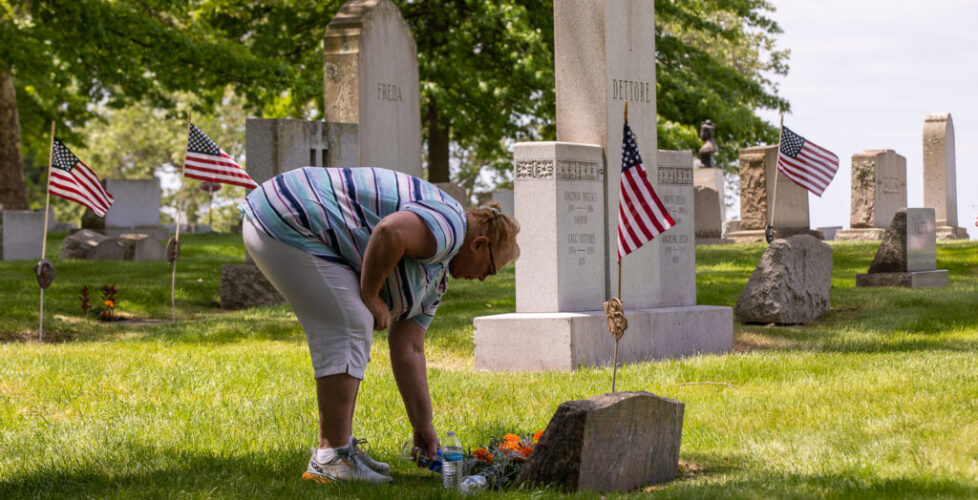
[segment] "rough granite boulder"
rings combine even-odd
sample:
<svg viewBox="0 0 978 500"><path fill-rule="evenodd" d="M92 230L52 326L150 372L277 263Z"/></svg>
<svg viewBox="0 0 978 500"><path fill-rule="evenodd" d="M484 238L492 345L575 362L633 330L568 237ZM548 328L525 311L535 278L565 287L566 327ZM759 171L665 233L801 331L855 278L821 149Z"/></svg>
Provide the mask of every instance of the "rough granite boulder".
<svg viewBox="0 0 978 500"><path fill-rule="evenodd" d="M754 323L798 324L814 320L829 310L832 264L832 252L829 245L810 235L804 234L774 240L768 247L737 301L735 312L739 322Z"/></svg>
<svg viewBox="0 0 978 500"><path fill-rule="evenodd" d="M63 241L59 254L59 259L89 259L95 248L109 237L94 231L86 229L82 229L66 237Z"/></svg>
<svg viewBox="0 0 978 500"><path fill-rule="evenodd" d="M126 246L117 238L106 238L95 247L89 255L88 260L98 261L113 260L125 260L126 252Z"/></svg>
<svg viewBox="0 0 978 500"><path fill-rule="evenodd" d="M525 483L556 486L567 491L587 490L596 491L628 491L642 486L671 480L677 477L684 411L684 403L645 392L617 392L599 395L585 400L567 401L560 405L546 428L529 461L521 470L515 482L517 486Z"/></svg>

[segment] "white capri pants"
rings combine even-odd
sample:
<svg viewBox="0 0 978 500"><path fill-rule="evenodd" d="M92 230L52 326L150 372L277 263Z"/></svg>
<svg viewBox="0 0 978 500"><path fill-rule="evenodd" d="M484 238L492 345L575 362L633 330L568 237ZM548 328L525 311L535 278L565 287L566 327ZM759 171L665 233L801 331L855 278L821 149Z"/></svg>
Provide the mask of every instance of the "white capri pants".
<svg viewBox="0 0 978 500"><path fill-rule="evenodd" d="M359 276L350 268L312 255L272 238L253 221L250 216L245 216L241 226L245 248L262 272L292 307L306 334L315 378L344 373L362 380L369 357L373 331L374 318L361 300Z"/></svg>

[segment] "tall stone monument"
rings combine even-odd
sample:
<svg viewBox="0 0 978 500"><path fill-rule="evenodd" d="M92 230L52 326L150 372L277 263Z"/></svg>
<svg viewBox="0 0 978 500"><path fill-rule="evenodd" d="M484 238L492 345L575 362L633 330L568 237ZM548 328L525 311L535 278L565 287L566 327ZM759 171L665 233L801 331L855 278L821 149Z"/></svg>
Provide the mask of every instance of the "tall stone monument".
<svg viewBox="0 0 978 500"><path fill-rule="evenodd" d="M741 209L740 230L727 233L726 237L738 242L765 242L765 227L771 220L772 207L774 211L773 227L779 237L795 234L813 234L810 228L808 196L808 191L793 182L786 176L779 173L777 169L778 145L752 147L740 150L739 156ZM775 197L775 181L778 185Z"/></svg>
<svg viewBox="0 0 978 500"><path fill-rule="evenodd" d="M969 239L966 230L958 226L957 215L955 145L953 122L950 113L927 114L923 128L924 192L924 205L935 209L937 228L937 240L957 239Z"/></svg>
<svg viewBox="0 0 978 500"><path fill-rule="evenodd" d="M835 231L835 238L843 241L862 240L881 240L896 211L907 206L906 167L906 158L890 150L865 150L852 156L851 206L850 229Z"/></svg>
<svg viewBox="0 0 978 500"><path fill-rule="evenodd" d="M344 4L328 25L324 37L324 87L325 121L358 124L358 162L355 166L380 167L399 171L418 177L422 176L420 93L416 46L409 27L396 6L389 0L353 0Z"/></svg>
<svg viewBox="0 0 978 500"><path fill-rule="evenodd" d="M611 363L615 347L600 303L618 292L617 232L624 106L629 102L629 119L653 187L678 224L624 259L622 297L630 326L621 341L619 360L627 362L729 351L732 347L732 311L729 307L696 306L693 187L691 154L661 166L656 147L653 0L591 0L554 3L557 113L557 142L519 143L515 147L515 213L523 228L517 237L523 254L516 264L516 313L475 319L475 364L477 369L502 370L572 370L584 365L602 365Z"/></svg>
<svg viewBox="0 0 978 500"><path fill-rule="evenodd" d="M294 119L267 119L249 118L246 122L246 156L248 174L259 184L277 175L291 170L308 166L333 167L349 167L356 166L357 158L357 125L347 123L335 123Z"/></svg>

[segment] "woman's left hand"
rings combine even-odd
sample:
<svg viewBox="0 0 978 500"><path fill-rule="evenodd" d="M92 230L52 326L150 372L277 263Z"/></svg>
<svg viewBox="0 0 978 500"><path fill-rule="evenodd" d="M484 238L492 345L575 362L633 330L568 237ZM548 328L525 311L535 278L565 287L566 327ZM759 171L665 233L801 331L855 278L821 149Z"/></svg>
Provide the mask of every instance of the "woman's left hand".
<svg viewBox="0 0 978 500"><path fill-rule="evenodd" d="M374 296L372 297L362 297L363 301L375 320L374 329L376 331L386 330L390 326L391 316L387 304L378 296Z"/></svg>

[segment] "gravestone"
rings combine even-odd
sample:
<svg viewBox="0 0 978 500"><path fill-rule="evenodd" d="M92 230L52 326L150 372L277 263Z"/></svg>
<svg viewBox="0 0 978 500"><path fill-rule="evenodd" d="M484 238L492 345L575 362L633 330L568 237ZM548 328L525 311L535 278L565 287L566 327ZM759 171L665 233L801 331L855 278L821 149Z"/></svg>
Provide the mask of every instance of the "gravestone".
<svg viewBox="0 0 978 500"><path fill-rule="evenodd" d="M265 119L249 118L246 122L246 153L248 174L259 184L281 173L308 166L333 167L357 166L357 126L353 124L291 119ZM283 299L254 265L246 252L246 264L255 268L247 272L238 269L238 265L222 265L220 295L222 307L230 309L282 303ZM236 283L238 279L251 279L260 282L254 285Z"/></svg>
<svg viewBox="0 0 978 500"><path fill-rule="evenodd" d="M99 232L87 229L82 229L66 237L63 241L59 254L59 258L63 260L70 259L78 259L87 260L95 248L102 242L111 238Z"/></svg>
<svg viewBox="0 0 978 500"><path fill-rule="evenodd" d="M36 261L41 259L42 245L42 240L44 236L44 211L16 210L0 210L0 260L20 260L27 259Z"/></svg>
<svg viewBox="0 0 978 500"><path fill-rule="evenodd" d="M966 230L958 226L957 215L955 142L953 122L950 113L927 114L923 131L923 157L924 205L935 209L937 229L937 239L945 240L952 239L969 239Z"/></svg>
<svg viewBox="0 0 978 500"><path fill-rule="evenodd" d="M684 412L684 403L645 392L616 392L599 395L585 400L567 401L560 405L549 423L527 462L520 471L515 482L516 487L526 484L551 485L567 491L585 490L603 492L632 490L642 486L671 480L677 478Z"/></svg>
<svg viewBox="0 0 978 500"><path fill-rule="evenodd" d="M351 167L357 165L357 126L353 124L291 119L269 119L247 118L246 123L246 149L247 169L250 176L259 184L281 173L308 166L333 167Z"/></svg>
<svg viewBox="0 0 978 500"><path fill-rule="evenodd" d="M357 124L358 160L353 166L380 167L403 172L418 177L422 176L420 93L416 47L410 28L395 5L389 0L354 0L345 3L329 23L324 36L324 116L326 121Z"/></svg>
<svg viewBox="0 0 978 500"><path fill-rule="evenodd" d="M880 240L897 210L907 206L906 167L906 159L892 150L865 150L852 156L851 206L850 229L836 232L836 239L844 241L861 240Z"/></svg>
<svg viewBox="0 0 978 500"><path fill-rule="evenodd" d="M696 306L692 158L689 153L663 152L661 160L655 145L655 107L653 59L641 55L654 53L652 0L555 2L555 49L557 84L557 142L519 143L514 147L515 166L514 197L516 217L522 228L517 238L522 254L516 265L516 313L475 318L475 368L495 370L567 370L610 363L614 355L614 341L608 333L602 302L618 292L617 232L624 106L629 101L629 119L652 185L677 224L622 260L622 298L631 328L621 340L619 361L632 362L729 351L732 347L732 311L729 307Z"/></svg>
<svg viewBox="0 0 978 500"><path fill-rule="evenodd" d="M116 236L127 233L137 233L148 234L157 239L164 240L169 237L169 233L160 223L160 211L161 193L160 180L155 177L150 179L105 179L105 190L114 197L114 202L104 216L104 234L111 236Z"/></svg>
<svg viewBox="0 0 978 500"><path fill-rule="evenodd" d="M718 194L718 201L720 208L721 223L726 220L725 189L723 170L719 168L714 168L701 167L693 169L694 181L693 179L694 186L700 186L709 187L715 190Z"/></svg>
<svg viewBox="0 0 978 500"><path fill-rule="evenodd" d="M843 229L842 226L823 226L815 229L823 234L822 240L829 241L835 240L837 235L839 231Z"/></svg>
<svg viewBox="0 0 978 500"><path fill-rule="evenodd" d="M696 230L695 235L697 244L713 244L721 242L722 228L720 216L720 212L719 195L715 189L707 186L694 186L694 194L696 219L695 226Z"/></svg>
<svg viewBox="0 0 978 500"><path fill-rule="evenodd" d="M909 208L901 209L896 212L881 244L867 273L856 275L856 287L887 286L897 286L913 288L926 287L943 287L948 285L948 270L936 270L936 224L935 209L929 208Z"/></svg>
<svg viewBox="0 0 978 500"><path fill-rule="evenodd" d="M500 203L502 207L501 209L502 213L511 216L515 216L515 204L514 191L502 189L504 190L494 190L491 194L491 200Z"/></svg>
<svg viewBox="0 0 978 500"><path fill-rule="evenodd" d="M736 312L739 322L751 323L800 324L816 319L830 309L831 276L833 263L831 247L827 244L808 234L799 234L784 238L775 239L767 248L737 300Z"/></svg>
<svg viewBox="0 0 978 500"><path fill-rule="evenodd" d="M470 206L470 203L466 191L463 187L451 182L442 182L438 183L432 183L437 187L446 193L452 198L457 201L464 207Z"/></svg>
<svg viewBox="0 0 978 500"><path fill-rule="evenodd" d="M765 241L764 228L770 221L772 206L774 210L774 219L773 226L778 236L782 237L804 233L811 234L809 215L808 191L793 182L786 176L778 173L777 166L778 146L757 146L740 150L739 160L740 182L740 230L728 233L726 237L740 243ZM775 201L775 182L777 182L777 192Z"/></svg>

